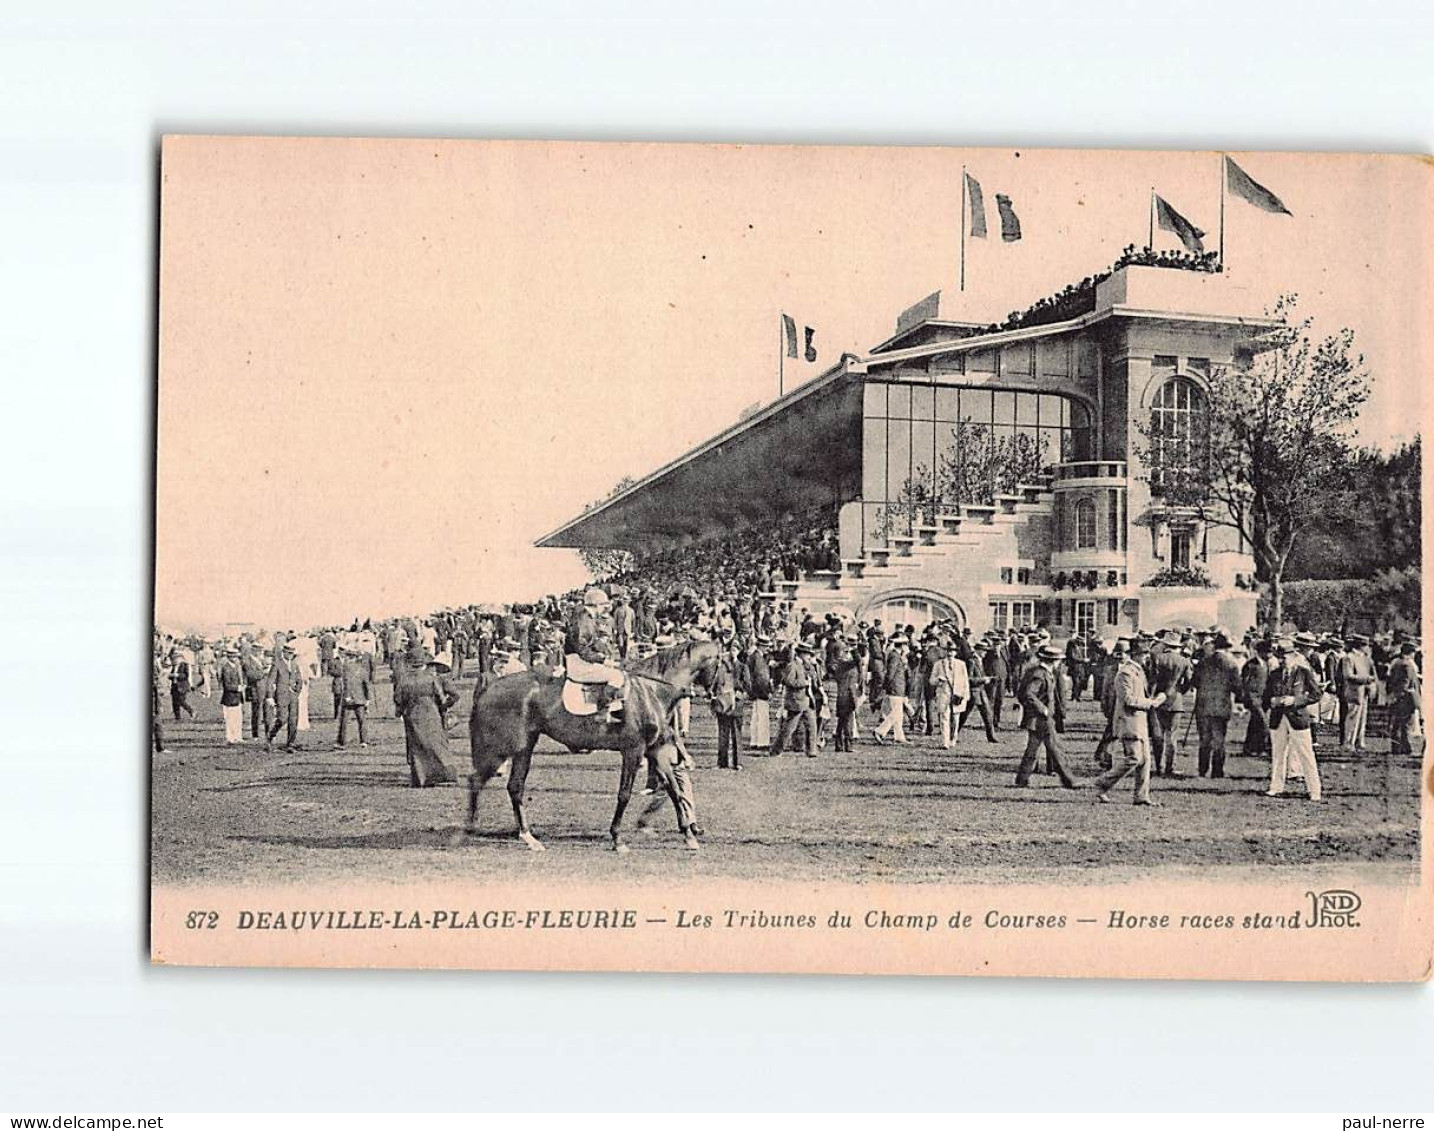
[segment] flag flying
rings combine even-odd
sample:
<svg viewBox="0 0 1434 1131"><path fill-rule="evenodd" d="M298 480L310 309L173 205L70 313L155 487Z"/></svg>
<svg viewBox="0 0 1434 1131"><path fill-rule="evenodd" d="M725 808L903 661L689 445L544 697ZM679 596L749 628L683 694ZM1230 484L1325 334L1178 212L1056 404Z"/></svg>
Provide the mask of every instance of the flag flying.
<svg viewBox="0 0 1434 1131"><path fill-rule="evenodd" d="M804 357L808 363L817 361L817 352L813 343L814 329L809 326L804 327L805 339L805 344Z"/></svg>
<svg viewBox="0 0 1434 1131"><path fill-rule="evenodd" d="M786 347L785 356L795 359L798 355L798 341L795 321L788 315L784 313L781 316Z"/></svg>
<svg viewBox="0 0 1434 1131"><path fill-rule="evenodd" d="M964 173L970 204L970 224L969 235L974 238L986 238L987 232L983 193L979 182L968 173Z"/></svg>
<svg viewBox="0 0 1434 1131"><path fill-rule="evenodd" d="M1157 193L1155 197L1157 224L1161 229L1176 234L1188 252L1202 254L1204 249L1201 237L1205 234L1177 211Z"/></svg>
<svg viewBox="0 0 1434 1131"><path fill-rule="evenodd" d="M1014 211L1010 197L999 193L995 197L1000 218L1002 241L1007 242L1012 242L1020 240L1022 236L1019 220Z"/></svg>
<svg viewBox="0 0 1434 1131"><path fill-rule="evenodd" d="M1234 195L1267 212L1292 215L1279 197L1253 179L1229 157L1225 156L1225 165L1228 189Z"/></svg>

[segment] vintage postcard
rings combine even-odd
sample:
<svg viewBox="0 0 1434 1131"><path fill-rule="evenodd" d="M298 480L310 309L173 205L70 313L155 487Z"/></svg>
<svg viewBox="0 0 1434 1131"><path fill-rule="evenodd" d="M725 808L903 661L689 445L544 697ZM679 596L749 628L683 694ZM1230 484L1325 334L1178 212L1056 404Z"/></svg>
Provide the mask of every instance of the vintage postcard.
<svg viewBox="0 0 1434 1131"><path fill-rule="evenodd" d="M152 961L162 964L1379 980L1427 979L1434 956L1422 678L1422 428L1434 354L1431 164L1413 156L329 139L177 136L162 142L151 781Z"/></svg>

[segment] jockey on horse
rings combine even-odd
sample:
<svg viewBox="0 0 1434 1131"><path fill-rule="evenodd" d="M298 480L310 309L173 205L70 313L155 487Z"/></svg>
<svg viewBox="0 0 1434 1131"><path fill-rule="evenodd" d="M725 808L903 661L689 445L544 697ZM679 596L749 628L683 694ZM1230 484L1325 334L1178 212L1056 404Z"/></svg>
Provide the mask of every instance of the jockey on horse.
<svg viewBox="0 0 1434 1131"><path fill-rule="evenodd" d="M567 624L565 646L565 667L567 678L576 682L602 688L605 695L596 702L599 708L606 706L610 722L621 723L624 703L621 690L627 679L623 671L609 662L616 657L612 640L611 623L606 611L611 600L602 588L592 587L586 590L582 605L578 606Z"/></svg>

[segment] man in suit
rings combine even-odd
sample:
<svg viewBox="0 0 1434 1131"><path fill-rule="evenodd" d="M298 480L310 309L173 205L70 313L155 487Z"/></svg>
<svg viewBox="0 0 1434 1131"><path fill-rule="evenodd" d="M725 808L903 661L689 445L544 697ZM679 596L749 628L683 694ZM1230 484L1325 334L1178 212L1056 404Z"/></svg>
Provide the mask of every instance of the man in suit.
<svg viewBox="0 0 1434 1131"><path fill-rule="evenodd" d="M853 748L853 726L858 705L862 692L862 663L855 649L858 642L856 637L846 636L835 662L836 727L834 748L835 752L851 752Z"/></svg>
<svg viewBox="0 0 1434 1131"><path fill-rule="evenodd" d="M344 747L347 743L347 723L351 715L356 721L360 747L367 747L366 736L366 718L367 706L374 697L370 670L354 650L345 649L335 662L340 664L341 677L335 681L340 711L337 738L337 746Z"/></svg>
<svg viewBox="0 0 1434 1131"><path fill-rule="evenodd" d="M886 734L891 734L893 741L899 744L909 744L905 731L905 713L908 675L905 637L894 634L883 669L885 699L887 703L887 715L873 733L873 741L878 745L884 744Z"/></svg>
<svg viewBox="0 0 1434 1131"><path fill-rule="evenodd" d="M1276 643L1274 663L1266 682L1264 701L1270 728L1272 748L1270 786L1265 796L1276 797L1283 795L1289 764L1292 758L1305 777L1310 801L1321 801L1321 783L1312 743L1310 707L1317 707L1321 696L1320 681L1297 645L1313 651L1319 643L1312 635L1301 633L1292 641L1285 637Z"/></svg>
<svg viewBox="0 0 1434 1131"><path fill-rule="evenodd" d="M635 614L625 595L617 599L612 612L616 648L619 659L624 660L628 659L635 628Z"/></svg>
<svg viewBox="0 0 1434 1131"><path fill-rule="evenodd" d="M1413 754L1412 739L1421 708L1421 679L1417 661L1418 643L1407 640L1400 643L1400 654L1390 665L1386 688L1390 706L1391 754L1407 756Z"/></svg>
<svg viewBox="0 0 1434 1131"><path fill-rule="evenodd" d="M1085 639L1076 632L1067 642L1065 652L1066 670L1070 680L1072 701L1079 701L1085 687L1087 672L1087 649Z"/></svg>
<svg viewBox="0 0 1434 1131"><path fill-rule="evenodd" d="M250 640L245 640L240 647L240 664L245 684L245 695L250 704L250 736L256 740L261 736L263 711L265 677L268 670L261 657L257 646Z"/></svg>
<svg viewBox="0 0 1434 1131"><path fill-rule="evenodd" d="M812 695L812 674L802 657L813 652L811 646L804 642L794 645L784 667L779 682L785 693L785 717L772 749L772 757L780 757L800 721L806 723L806 755L811 758L817 757L816 744L818 730Z"/></svg>
<svg viewBox="0 0 1434 1131"><path fill-rule="evenodd" d="M1008 638L1003 647L1007 668L1007 685L1009 693L1014 696L1019 688L1022 661L1025 648L1019 633L1014 627L1008 630Z"/></svg>
<svg viewBox="0 0 1434 1131"><path fill-rule="evenodd" d="M1368 649L1369 639L1360 633L1350 633L1345 640L1349 648L1340 661L1340 677L1336 684L1344 706L1341 733L1341 745L1359 751L1367 749L1365 743L1369 704L1374 692L1376 678L1373 660Z"/></svg>
<svg viewBox="0 0 1434 1131"><path fill-rule="evenodd" d="M191 689L191 668L183 653L176 649L171 654L170 688L173 717L176 722L180 720L182 711L187 712L192 720L196 714L188 701L188 695Z"/></svg>
<svg viewBox="0 0 1434 1131"><path fill-rule="evenodd" d="M1038 754L1043 745L1046 751L1047 771L1056 773L1065 788L1074 789L1076 785L1062 762L1057 734L1064 729L1064 696L1053 666L1061 657L1061 652L1047 643L1038 648L1035 659L1022 678L1018 691L1023 714L1021 724L1027 735L1026 749L1017 772L1015 785L1025 788L1036 766Z"/></svg>
<svg viewBox="0 0 1434 1131"><path fill-rule="evenodd" d="M271 748L274 737L282 730L286 731L285 751L292 752L296 749L298 726L298 701L305 681L298 664L296 648L290 643L285 643L277 652L268 676L268 690L274 704L274 717L266 732L266 746Z"/></svg>
<svg viewBox="0 0 1434 1131"><path fill-rule="evenodd" d="M1238 665L1230 651L1230 640L1224 631L1216 631L1205 647L1205 653L1195 667L1194 684L1196 692L1195 719L1200 741L1198 771L1201 777L1223 778L1228 724L1232 713L1234 697L1242 692L1241 673Z"/></svg>
<svg viewBox="0 0 1434 1131"><path fill-rule="evenodd" d="M989 701L993 730L999 730L1001 726L1001 717L1009 676L1007 661L1001 641L997 638L987 638L984 653L981 657L981 663L986 679L985 690Z"/></svg>
<svg viewBox="0 0 1434 1131"><path fill-rule="evenodd" d="M1148 695L1145 671L1138 660L1146 647L1143 641L1119 641L1116 646L1119 659L1111 698L1112 712L1112 733L1121 743L1124 758L1095 781L1098 802L1110 803L1109 791L1133 770L1135 774L1133 805L1156 806L1150 796L1151 755L1147 720L1148 712L1165 701L1164 694Z"/></svg>
<svg viewBox="0 0 1434 1131"><path fill-rule="evenodd" d="M769 749L771 740L770 703L772 691L772 674L768 651L771 644L770 637L758 634L747 656L745 667L745 687L751 702L751 713L749 725L749 745L751 749L765 751Z"/></svg>
<svg viewBox="0 0 1434 1131"><path fill-rule="evenodd" d="M717 659L709 689L709 702L717 727L717 747L718 767L740 771L739 750L739 733L740 711L738 685L738 666L735 651L728 642L724 641L722 650Z"/></svg>
<svg viewBox="0 0 1434 1131"><path fill-rule="evenodd" d="M221 692L221 707L224 723L226 744L243 743L243 704L245 687L242 667L239 662L237 649L231 646L224 649L224 658L219 667L218 680Z"/></svg>
<svg viewBox="0 0 1434 1131"><path fill-rule="evenodd" d="M341 664L342 660L339 654L338 637L334 631L326 628L317 639L319 672L321 676L334 676L335 664ZM342 704L337 692L333 698L333 716L336 720L340 717ZM330 688L336 692L336 688Z"/></svg>
<svg viewBox="0 0 1434 1131"><path fill-rule="evenodd" d="M928 680L933 693L930 711L935 720L943 749L950 749L954 743L952 728L953 705L958 713L964 701L969 695L969 682L964 663L943 648L938 650Z"/></svg>
<svg viewBox="0 0 1434 1131"><path fill-rule="evenodd" d="M917 713L925 719L924 733L928 736L941 733L936 701L937 689L932 675L938 664L948 653L948 648L931 627L923 633L920 652L918 691L920 705Z"/></svg>
<svg viewBox="0 0 1434 1131"><path fill-rule="evenodd" d="M1146 640L1139 638L1140 650L1135 655L1144 654L1141 661L1147 676L1148 693L1162 698L1161 704L1147 715L1148 739L1152 754L1152 773L1170 777L1175 775L1176 734L1180 727L1180 698L1191 686L1194 676L1194 667L1182 648L1180 634L1171 628L1159 633L1154 645L1147 650Z"/></svg>
<svg viewBox="0 0 1434 1131"><path fill-rule="evenodd" d="M969 689L964 709L961 715L958 730L965 727L972 710L978 712L982 720L987 741L994 744L998 741L995 734L995 716L992 710L990 696L996 681L985 672L985 657L990 651L984 640L977 644L974 650L963 640ZM958 650L957 659L961 661L962 655Z"/></svg>
<svg viewBox="0 0 1434 1131"><path fill-rule="evenodd" d="M1270 750L1270 736L1264 705L1264 691L1268 679L1270 646L1266 640L1255 641L1251 655L1243 667L1241 675L1242 700L1249 713L1243 748L1244 756L1267 756Z"/></svg>

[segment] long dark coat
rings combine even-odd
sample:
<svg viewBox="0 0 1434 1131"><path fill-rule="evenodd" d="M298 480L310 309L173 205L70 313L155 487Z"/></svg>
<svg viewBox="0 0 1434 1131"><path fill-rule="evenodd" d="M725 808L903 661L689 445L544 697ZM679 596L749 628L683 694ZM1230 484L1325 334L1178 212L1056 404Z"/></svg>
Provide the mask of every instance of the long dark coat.
<svg viewBox="0 0 1434 1131"><path fill-rule="evenodd" d="M459 696L449 687L445 687L431 668L405 665L395 672L396 683L394 689L395 704L404 721L405 738L413 785L425 787L457 780L454 774L442 757L450 753L447 737L443 724L443 715L457 704Z"/></svg>

